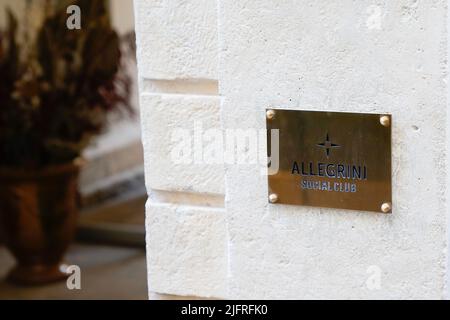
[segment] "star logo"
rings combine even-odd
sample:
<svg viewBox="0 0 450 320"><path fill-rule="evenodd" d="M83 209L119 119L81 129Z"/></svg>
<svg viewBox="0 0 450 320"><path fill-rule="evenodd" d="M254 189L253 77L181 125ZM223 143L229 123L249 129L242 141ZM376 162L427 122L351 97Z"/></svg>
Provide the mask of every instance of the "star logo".
<svg viewBox="0 0 450 320"><path fill-rule="evenodd" d="M329 159L330 151L335 148L340 148L340 145L331 142L329 135L327 132L326 139L324 142L317 144L317 146L322 148L325 149L327 157Z"/></svg>

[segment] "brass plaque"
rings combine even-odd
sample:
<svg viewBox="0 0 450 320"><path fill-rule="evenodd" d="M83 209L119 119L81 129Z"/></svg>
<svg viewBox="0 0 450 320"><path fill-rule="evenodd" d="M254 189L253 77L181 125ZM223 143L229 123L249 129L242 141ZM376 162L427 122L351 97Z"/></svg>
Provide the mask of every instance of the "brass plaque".
<svg viewBox="0 0 450 320"><path fill-rule="evenodd" d="M269 201L273 203L335 208L390 213L392 211L391 161L391 115L375 114L304 111L271 109L267 111L268 144L269 170L268 182L269 186ZM271 129L278 129L279 137L278 146L270 139Z"/></svg>

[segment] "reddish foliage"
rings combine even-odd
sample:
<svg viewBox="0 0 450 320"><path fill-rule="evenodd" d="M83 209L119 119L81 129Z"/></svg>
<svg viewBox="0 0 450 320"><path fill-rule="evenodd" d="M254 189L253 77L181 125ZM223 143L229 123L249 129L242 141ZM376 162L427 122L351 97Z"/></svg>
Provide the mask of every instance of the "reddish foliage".
<svg viewBox="0 0 450 320"><path fill-rule="evenodd" d="M111 112L118 111L131 115L130 95L131 79L122 64L124 56L121 47L122 42L110 24L104 0L79 0L74 2L80 7L83 14L83 24L81 30L69 30L66 26L67 13L65 9L57 11L46 19L37 32L36 42L28 46L28 52L17 42L17 21L11 13L8 14L9 23L7 29L0 32L0 166L17 166L33 168L70 161L79 156L93 136L101 132L107 124L107 115Z"/></svg>

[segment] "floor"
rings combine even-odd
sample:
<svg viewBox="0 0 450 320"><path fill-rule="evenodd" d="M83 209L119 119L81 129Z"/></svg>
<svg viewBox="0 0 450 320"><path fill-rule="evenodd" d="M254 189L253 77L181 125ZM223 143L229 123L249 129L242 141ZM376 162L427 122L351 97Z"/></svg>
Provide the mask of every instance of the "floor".
<svg viewBox="0 0 450 320"><path fill-rule="evenodd" d="M58 283L41 287L33 287L29 288L12 285L4 280L9 270L14 264L14 260L4 248L0 248L0 299L99 299L144 300L148 298L146 274L145 251L141 249L79 244L75 244L68 253L66 260L69 264L78 265L81 269L81 290L68 290L65 282Z"/></svg>
<svg viewBox="0 0 450 320"><path fill-rule="evenodd" d="M147 197L140 194L136 196L130 196L125 199L118 199L103 203L102 205L86 209L82 212L81 222L98 223L115 223L123 225L133 225L144 226L145 220L145 214L144 210Z"/></svg>
<svg viewBox="0 0 450 320"><path fill-rule="evenodd" d="M145 195L110 201L98 206L83 210L80 216L79 239L84 240L72 246L66 257L66 262L71 265L78 265L81 269L81 290L68 290L65 281L46 286L26 288L13 285L4 280L14 263L12 256L0 244L0 299L118 299L123 300L148 299L146 271L144 217Z"/></svg>

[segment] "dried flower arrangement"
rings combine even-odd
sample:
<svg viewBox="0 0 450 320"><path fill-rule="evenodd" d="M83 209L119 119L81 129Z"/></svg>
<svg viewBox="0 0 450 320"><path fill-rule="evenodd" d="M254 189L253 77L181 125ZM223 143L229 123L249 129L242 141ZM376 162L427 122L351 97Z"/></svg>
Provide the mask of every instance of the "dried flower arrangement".
<svg viewBox="0 0 450 320"><path fill-rule="evenodd" d="M56 5L48 7L43 21L30 44L31 30L24 31L25 40L19 45L18 22L12 13L8 11L8 24L5 30L0 30L0 166L36 169L50 165L68 162L78 157L94 136L102 131L107 123L107 115L114 110L131 115L130 94L131 80L122 66L121 40L111 26L108 16L107 4L105 0L78 0L70 2L81 7L83 24L81 30L69 30L66 26L67 15L66 6Z"/></svg>

